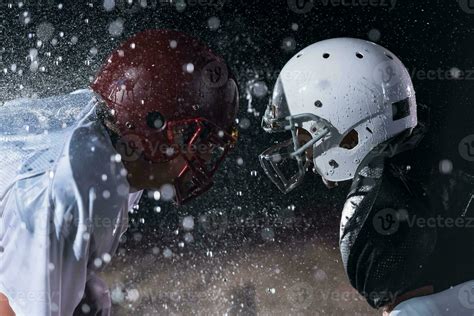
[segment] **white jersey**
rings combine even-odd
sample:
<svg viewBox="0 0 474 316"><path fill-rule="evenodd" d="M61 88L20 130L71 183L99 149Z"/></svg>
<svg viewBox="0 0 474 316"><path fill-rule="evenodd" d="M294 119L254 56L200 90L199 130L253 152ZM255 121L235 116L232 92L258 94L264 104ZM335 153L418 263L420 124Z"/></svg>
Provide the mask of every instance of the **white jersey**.
<svg viewBox="0 0 474 316"><path fill-rule="evenodd" d="M68 95L37 100L19 100L8 102L0 108L0 292L6 295L17 316L71 315L82 298L87 278L106 264L117 249L121 234L127 229L128 211L140 198L141 192L131 193L122 165L104 127L97 119L95 112L95 98L90 90L81 90Z"/></svg>
<svg viewBox="0 0 474 316"><path fill-rule="evenodd" d="M413 298L403 302L396 306L394 310L390 314L390 316L408 316L412 315L423 316L439 316L462 315L474 315L474 281L469 281L435 294Z"/></svg>

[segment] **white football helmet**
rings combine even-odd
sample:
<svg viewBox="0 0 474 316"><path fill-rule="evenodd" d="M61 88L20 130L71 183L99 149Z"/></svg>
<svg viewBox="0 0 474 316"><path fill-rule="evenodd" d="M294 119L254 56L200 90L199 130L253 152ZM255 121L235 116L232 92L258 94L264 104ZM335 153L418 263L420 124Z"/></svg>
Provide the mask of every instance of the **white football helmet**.
<svg viewBox="0 0 474 316"><path fill-rule="evenodd" d="M267 174L283 193L287 193L300 184L312 160L315 172L319 173L327 185L353 179L357 169L365 157L378 145L405 131L411 131L417 124L417 109L415 93L409 73L402 63L393 53L374 43L364 40L348 38L336 38L318 42L307 47L298 53L284 66L276 83L271 101L263 118L262 126L266 132L291 132L293 138L268 149L260 155L261 164ZM285 166L289 162L296 162L293 167Z"/></svg>

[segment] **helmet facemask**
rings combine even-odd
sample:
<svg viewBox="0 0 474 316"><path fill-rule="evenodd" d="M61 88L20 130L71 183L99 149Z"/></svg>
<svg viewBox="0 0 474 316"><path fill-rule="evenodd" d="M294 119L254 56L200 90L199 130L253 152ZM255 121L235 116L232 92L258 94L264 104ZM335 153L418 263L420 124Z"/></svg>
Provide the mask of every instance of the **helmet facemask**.
<svg viewBox="0 0 474 316"><path fill-rule="evenodd" d="M285 194L291 191L303 182L304 176L306 172L312 163L312 154L309 154L324 138L330 136L330 132L331 128L329 123L313 114L308 113L293 115L289 115L287 101L282 86L280 78L275 88L273 98L269 104L266 111L262 122L262 126L265 131L269 133L276 133L291 132L291 139L271 147L264 151L259 157L261 165L267 175L278 188ZM313 129L311 134L303 129L303 125L310 124Z"/></svg>
<svg viewBox="0 0 474 316"><path fill-rule="evenodd" d="M194 198L204 193L212 187L214 175L226 156L234 148L239 134L234 126L230 131L224 131L211 122L203 118L195 118L193 119L167 121L162 128L152 135L142 135L133 130L119 137L117 147L125 162L136 161L141 158L151 164L172 162L175 158L184 161L184 165L180 170L178 176L170 181L174 188L174 199L177 204L181 205Z"/></svg>
<svg viewBox="0 0 474 316"><path fill-rule="evenodd" d="M175 201L179 204L183 204L192 199L208 191L213 185L213 177L219 167L229 152L235 146L238 136L237 130L235 127L229 132L223 131L209 121L202 119L195 119L191 126L195 126L194 133L183 136L179 135L182 139L180 148L178 155L184 159L186 163L179 175L173 182L176 192ZM184 124L190 122L180 122Z"/></svg>

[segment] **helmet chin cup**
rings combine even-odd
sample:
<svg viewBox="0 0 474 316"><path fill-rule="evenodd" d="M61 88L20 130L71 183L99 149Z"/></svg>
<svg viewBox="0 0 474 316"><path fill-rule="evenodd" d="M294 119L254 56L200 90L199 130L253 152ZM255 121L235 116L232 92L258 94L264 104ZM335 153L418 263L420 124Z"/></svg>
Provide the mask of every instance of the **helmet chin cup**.
<svg viewBox="0 0 474 316"><path fill-rule="evenodd" d="M194 198L206 192L212 187L213 183L212 176L214 172L213 171L209 172L205 167L203 161L197 158L190 160L188 160L186 165L180 173L174 183L175 189L175 203L178 205L182 205Z"/></svg>
<svg viewBox="0 0 474 316"><path fill-rule="evenodd" d="M235 130L235 126L230 133L220 130L215 124L203 119L193 119L196 127L193 133L189 135L189 140L181 148L178 154L186 163L176 179L174 180L175 196L175 200L176 204L181 205L209 190L213 184L213 177L227 155L234 147L237 141L238 136ZM188 126L193 125L189 122L174 122L169 125L179 125L184 123Z"/></svg>
<svg viewBox="0 0 474 316"><path fill-rule="evenodd" d="M324 184L328 189L332 189L338 187L338 182L335 182L327 180L323 177L321 175L321 178Z"/></svg>
<svg viewBox="0 0 474 316"><path fill-rule="evenodd" d="M310 162L303 156L292 156L290 152L281 153L281 150L292 148L293 142L291 138L283 143L273 146L262 153L259 157L261 165L267 175L280 191L285 194L288 193L297 187L303 180L305 174ZM295 168L295 167L288 166L288 168L282 168L282 166L292 162L296 165L296 171L293 175L287 175L288 171Z"/></svg>

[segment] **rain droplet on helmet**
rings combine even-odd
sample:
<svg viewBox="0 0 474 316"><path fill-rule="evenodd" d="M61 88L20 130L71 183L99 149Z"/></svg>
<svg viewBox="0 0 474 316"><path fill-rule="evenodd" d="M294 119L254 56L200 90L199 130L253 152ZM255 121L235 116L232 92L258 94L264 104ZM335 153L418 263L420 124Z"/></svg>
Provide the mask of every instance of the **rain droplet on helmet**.
<svg viewBox="0 0 474 316"><path fill-rule="evenodd" d="M191 73L193 73L195 68L193 64L191 63L187 63L189 64L186 64L185 68L186 72Z"/></svg>

